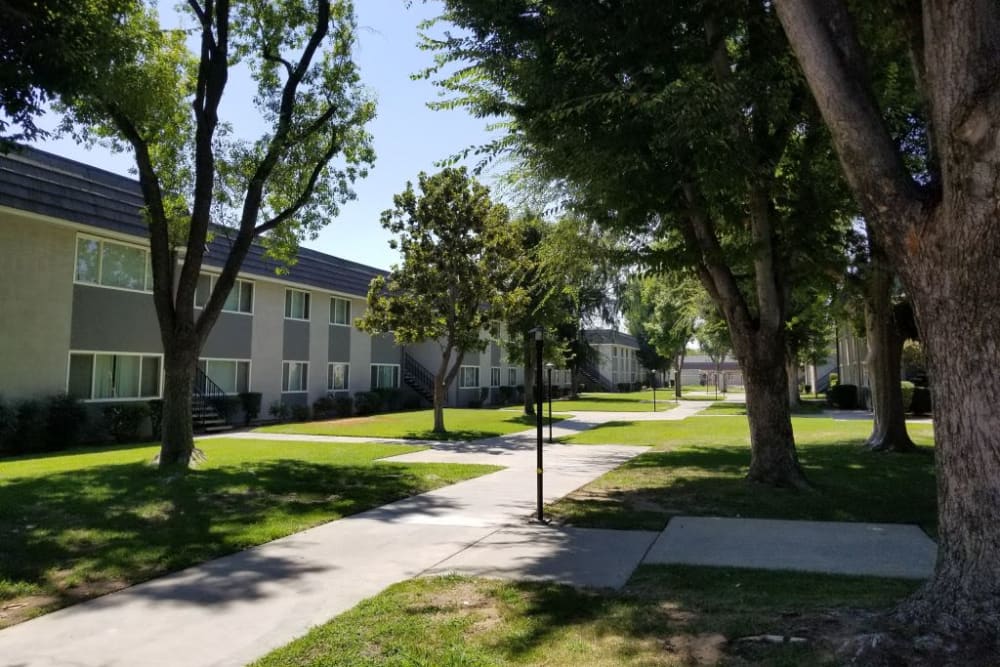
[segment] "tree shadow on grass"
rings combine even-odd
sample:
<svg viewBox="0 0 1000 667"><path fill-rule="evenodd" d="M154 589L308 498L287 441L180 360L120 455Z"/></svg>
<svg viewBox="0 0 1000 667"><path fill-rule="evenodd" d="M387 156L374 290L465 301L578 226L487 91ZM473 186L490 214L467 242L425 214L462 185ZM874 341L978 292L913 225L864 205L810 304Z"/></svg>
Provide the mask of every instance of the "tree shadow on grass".
<svg viewBox="0 0 1000 667"><path fill-rule="evenodd" d="M6 580L8 590L13 591L34 585L53 598L52 606L61 606L303 530L308 527L419 493L439 485L399 464L327 465L294 460L272 460L236 466L166 473L146 464L107 465L42 476L16 478L0 484L0 581ZM297 576L294 565L262 562L249 568L280 577ZM226 594L252 598L256 588L251 582L265 579L252 576Z"/></svg>
<svg viewBox="0 0 1000 667"><path fill-rule="evenodd" d="M674 451L646 452L554 505L553 510L563 520L576 526L661 530L672 516L683 515L853 521L920 524L932 537L936 529L936 496L933 457L868 453L854 443L830 445L810 445L800 448L799 457L814 490L806 492L769 487L745 480L749 452L745 446L687 446Z"/></svg>

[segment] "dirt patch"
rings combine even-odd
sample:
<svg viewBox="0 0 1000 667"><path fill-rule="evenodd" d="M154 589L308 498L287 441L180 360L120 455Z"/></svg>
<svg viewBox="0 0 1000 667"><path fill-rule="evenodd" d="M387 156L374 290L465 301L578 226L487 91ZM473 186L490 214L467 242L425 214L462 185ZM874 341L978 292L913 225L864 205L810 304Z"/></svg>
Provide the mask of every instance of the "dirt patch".
<svg viewBox="0 0 1000 667"><path fill-rule="evenodd" d="M679 634L670 636L663 640L663 650L672 654L685 665L716 665L721 661L727 641L726 637L718 633L703 633L699 634Z"/></svg>
<svg viewBox="0 0 1000 667"><path fill-rule="evenodd" d="M52 595L30 595L16 598L0 603L0 628L8 627L55 609L61 606L59 597Z"/></svg>
<svg viewBox="0 0 1000 667"><path fill-rule="evenodd" d="M469 632L475 634L489 632L502 622L502 616L496 601L491 596L484 594L475 582L463 582L438 591L422 595L420 599L419 610L432 613L434 617L449 618L455 614L471 618L472 622ZM417 607L410 610L417 611Z"/></svg>
<svg viewBox="0 0 1000 667"><path fill-rule="evenodd" d="M312 422L313 425L321 424L334 426L339 425L346 425L371 423L375 421L375 418L370 416L365 416L363 417L357 417L334 419L326 420L324 421Z"/></svg>

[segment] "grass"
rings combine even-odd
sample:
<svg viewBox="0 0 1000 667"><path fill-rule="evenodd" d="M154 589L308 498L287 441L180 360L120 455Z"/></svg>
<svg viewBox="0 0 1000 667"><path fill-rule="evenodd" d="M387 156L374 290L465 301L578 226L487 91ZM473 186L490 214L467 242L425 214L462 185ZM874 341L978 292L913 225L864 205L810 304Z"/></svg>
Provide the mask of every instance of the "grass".
<svg viewBox="0 0 1000 667"><path fill-rule="evenodd" d="M699 413L701 415L724 415L731 416L747 414L745 402L730 402L720 401L711 404L709 407ZM793 414L821 414L825 408L825 402L819 401L802 400L797 408L793 410Z"/></svg>
<svg viewBox="0 0 1000 667"><path fill-rule="evenodd" d="M396 500L498 469L492 466L375 462L379 458L417 451L422 448L396 444L332 444L225 438L199 441L209 460L187 473L164 473L148 463L159 449L152 445L117 446L0 461L0 627L81 600Z"/></svg>
<svg viewBox="0 0 1000 667"><path fill-rule="evenodd" d="M443 434L433 432L433 410L427 410L381 414L372 416L300 423L291 423L257 428L257 432L284 433L314 435L347 436L433 440L470 440L499 436L526 430L536 426L535 418L526 416L517 409L470 409L446 408L444 420L448 432ZM569 416L564 414L554 414L552 421L556 422Z"/></svg>
<svg viewBox="0 0 1000 667"><path fill-rule="evenodd" d="M557 399L553 401L553 409L572 412L597 411L626 412L653 412L653 393L651 389L642 391L622 393L580 393L578 399ZM673 400L673 391L669 389L658 389L656 393L656 411L660 412L672 409L677 406Z"/></svg>
<svg viewBox="0 0 1000 667"><path fill-rule="evenodd" d="M449 667L462 665L631 666L637 667L702 664L795 666L831 664L830 641L837 630L859 623L857 609L882 610L913 591L917 584L912 581L678 566L641 567L623 593L607 594L542 583L515 583L455 577L411 580L394 586L254 663L254 667L300 667L380 665L387 667L426 665ZM808 645L762 644L735 641L742 637L767 633L808 636Z"/></svg>
<svg viewBox="0 0 1000 667"><path fill-rule="evenodd" d="M749 459L749 432L745 417L695 417L675 422L612 422L563 440L575 444L615 443L653 446L652 450L635 458L552 505L547 512L555 518L579 526L628 529L662 530L671 516L684 515L916 523L933 535L936 529L936 499L932 447L933 437L931 424L909 424L910 436L921 446L922 454L873 454L859 447L871 431L871 421L797 418L793 422L799 458L815 491L805 493L756 485L744 480Z"/></svg>

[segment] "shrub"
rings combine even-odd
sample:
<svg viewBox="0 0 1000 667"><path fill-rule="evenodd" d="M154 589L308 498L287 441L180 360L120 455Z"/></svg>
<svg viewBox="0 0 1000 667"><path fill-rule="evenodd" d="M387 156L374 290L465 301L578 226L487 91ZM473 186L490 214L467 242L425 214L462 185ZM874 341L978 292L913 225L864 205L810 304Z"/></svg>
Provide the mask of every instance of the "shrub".
<svg viewBox="0 0 1000 667"><path fill-rule="evenodd" d="M14 437L16 432L17 424L17 414L15 408L11 405L0 395L0 454L14 453L15 445Z"/></svg>
<svg viewBox="0 0 1000 667"><path fill-rule="evenodd" d="M402 409L407 410L419 410L422 406L422 402L420 396L410 393L404 395L402 402Z"/></svg>
<svg viewBox="0 0 1000 667"><path fill-rule="evenodd" d="M619 393L624 393L629 391L630 389L630 384L628 383L617 383L617 389Z"/></svg>
<svg viewBox="0 0 1000 667"><path fill-rule="evenodd" d="M803 386L805 394L810 394L812 391L812 385L810 384L804 384Z"/></svg>
<svg viewBox="0 0 1000 667"><path fill-rule="evenodd" d="M225 422L230 423L235 419L242 406L242 401L239 396L230 396L218 396L210 397L207 402L219 415Z"/></svg>
<svg viewBox="0 0 1000 667"><path fill-rule="evenodd" d="M389 412L397 411L401 408L402 398L402 393L399 389L393 388L378 388L370 392L376 394L379 398L379 407L376 411Z"/></svg>
<svg viewBox="0 0 1000 667"><path fill-rule="evenodd" d="M54 451L74 447L80 444L82 433L87 417L86 409L79 400L66 394L58 394L48 398L46 402L46 425L45 448L49 451Z"/></svg>
<svg viewBox="0 0 1000 667"><path fill-rule="evenodd" d="M290 411L290 407L279 400L276 400L271 403L269 407L269 414L275 419L279 421L287 421L291 413Z"/></svg>
<svg viewBox="0 0 1000 667"><path fill-rule="evenodd" d="M832 387L839 384L839 375L835 372L831 372L829 375L829 386Z"/></svg>
<svg viewBox="0 0 1000 667"><path fill-rule="evenodd" d="M262 394L259 392L244 392L239 394L239 397L244 416L244 425L249 426L252 421L258 418L261 409L262 399Z"/></svg>
<svg viewBox="0 0 1000 667"><path fill-rule="evenodd" d="M515 388L508 386L501 386L498 391L499 399L501 404L504 405L510 404L514 400L516 393Z"/></svg>
<svg viewBox="0 0 1000 667"><path fill-rule="evenodd" d="M834 407L840 409L856 409L858 405L858 386L845 384L843 385L838 384L830 388L827 392L827 401Z"/></svg>
<svg viewBox="0 0 1000 667"><path fill-rule="evenodd" d="M902 396L902 403L904 412L910 412L915 386L912 382L907 381L903 381L900 383Z"/></svg>
<svg viewBox="0 0 1000 667"><path fill-rule="evenodd" d="M109 406L104 409L104 414L108 422L108 428L115 441L119 443L133 442L139 439L141 435L141 430L145 420L149 415L149 406L145 403L126 403Z"/></svg>
<svg viewBox="0 0 1000 667"><path fill-rule="evenodd" d="M932 400L929 388L917 386L914 388L910 406L910 411L916 415L925 415L932 413Z"/></svg>
<svg viewBox="0 0 1000 667"><path fill-rule="evenodd" d="M294 421L304 422L310 420L311 414L310 407L306 405L297 404L290 407L291 417Z"/></svg>
<svg viewBox="0 0 1000 667"><path fill-rule="evenodd" d="M381 396L375 392L357 392L354 396L354 404L356 413L363 416L377 414L381 408Z"/></svg>
<svg viewBox="0 0 1000 667"><path fill-rule="evenodd" d="M42 401L35 399L26 399L19 402L16 406L16 425L14 434L13 451L17 453L40 451L44 449L46 434L46 410Z"/></svg>
<svg viewBox="0 0 1000 667"><path fill-rule="evenodd" d="M348 394L345 393L336 395L334 399L334 412L336 417L350 417L353 413L353 398Z"/></svg>
<svg viewBox="0 0 1000 667"><path fill-rule="evenodd" d="M334 417L336 414L336 408L335 399L331 396L324 396L315 401L312 408L313 414L316 419L328 419Z"/></svg>
<svg viewBox="0 0 1000 667"><path fill-rule="evenodd" d="M152 436L160 439L162 431L163 407L163 399L154 399L147 402L149 409Z"/></svg>
<svg viewBox="0 0 1000 667"><path fill-rule="evenodd" d="M467 402L466 407L472 409L478 409L482 407L482 401L478 399L471 399Z"/></svg>

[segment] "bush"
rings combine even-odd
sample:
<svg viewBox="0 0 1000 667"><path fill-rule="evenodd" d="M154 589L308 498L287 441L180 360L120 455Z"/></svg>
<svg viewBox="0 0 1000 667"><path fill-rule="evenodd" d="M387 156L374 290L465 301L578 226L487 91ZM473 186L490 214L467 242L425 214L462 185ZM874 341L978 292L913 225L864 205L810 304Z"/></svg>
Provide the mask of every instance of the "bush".
<svg viewBox="0 0 1000 667"><path fill-rule="evenodd" d="M262 394L259 392L245 392L239 394L239 397L244 416L244 425L249 426L252 421L258 418L261 409L262 401Z"/></svg>
<svg viewBox="0 0 1000 667"><path fill-rule="evenodd" d="M619 393L625 393L629 391L631 387L630 383L617 383L617 389Z"/></svg>
<svg viewBox="0 0 1000 667"><path fill-rule="evenodd" d="M858 386L845 384L843 385L838 384L830 388L827 392L827 401L834 407L840 409L856 409L858 405Z"/></svg>
<svg viewBox="0 0 1000 667"><path fill-rule="evenodd" d="M54 451L74 447L80 444L83 428L86 422L87 416L86 410L79 400L66 394L58 394L46 399L46 425L45 450Z"/></svg>
<svg viewBox="0 0 1000 667"><path fill-rule="evenodd" d="M15 443L14 437L16 432L17 424L17 414L15 408L8 403L1 395L0 397L0 454L10 454L14 453Z"/></svg>
<svg viewBox="0 0 1000 667"><path fill-rule="evenodd" d="M402 399L402 410L419 410L422 406L422 402L420 396L408 392Z"/></svg>
<svg viewBox="0 0 1000 667"><path fill-rule="evenodd" d="M336 415L336 408L335 399L331 396L324 396L315 401L312 408L313 414L316 419L330 419Z"/></svg>
<svg viewBox="0 0 1000 667"><path fill-rule="evenodd" d="M839 375L835 372L831 372L829 375L829 386L832 387L839 384Z"/></svg>
<svg viewBox="0 0 1000 667"><path fill-rule="evenodd" d="M155 438L160 438L162 434L163 404L163 399L154 399L147 402L149 409L152 436Z"/></svg>
<svg viewBox="0 0 1000 667"><path fill-rule="evenodd" d="M929 388L917 386L914 388L909 410L915 415L925 415L932 413L932 400Z"/></svg>
<svg viewBox="0 0 1000 667"><path fill-rule="evenodd" d="M269 407L269 413L271 417L279 421L287 421L291 414L290 407L279 400L276 400L271 403Z"/></svg>
<svg viewBox="0 0 1000 667"><path fill-rule="evenodd" d="M508 386L501 386L498 390L499 400L502 405L507 405L513 402L516 395L516 391L515 388Z"/></svg>
<svg viewBox="0 0 1000 667"><path fill-rule="evenodd" d="M104 415L108 422L108 428L115 441L119 443L134 442L140 438L144 421L150 415L147 403L126 403L109 406L104 409Z"/></svg>
<svg viewBox="0 0 1000 667"><path fill-rule="evenodd" d="M467 402L466 407L472 409L478 409L482 407L482 401L478 399L471 399Z"/></svg>
<svg viewBox="0 0 1000 667"><path fill-rule="evenodd" d="M334 413L336 417L350 417L353 413L353 398L348 394L345 393L336 395L334 399Z"/></svg>
<svg viewBox="0 0 1000 667"><path fill-rule="evenodd" d="M392 412L400 410L402 403L402 394L401 390L394 388L378 388L370 392L376 394L379 398L379 406L377 411L384 412Z"/></svg>
<svg viewBox="0 0 1000 667"><path fill-rule="evenodd" d="M912 382L906 381L902 381L900 382L902 397L902 403L904 412L910 412L915 386Z"/></svg>
<svg viewBox="0 0 1000 667"><path fill-rule="evenodd" d="M232 423L241 409L242 405L242 399L238 396L218 396L210 397L207 402L219 415L225 422Z"/></svg>
<svg viewBox="0 0 1000 667"><path fill-rule="evenodd" d="M14 435L13 452L22 453L40 451L44 449L46 434L46 413L45 406L40 400L32 399L27 399L19 402L16 406L16 425Z"/></svg>
<svg viewBox="0 0 1000 667"><path fill-rule="evenodd" d="M381 408L381 396L375 392L357 392L354 396L354 404L356 413L363 416L377 414Z"/></svg>
<svg viewBox="0 0 1000 667"><path fill-rule="evenodd" d="M309 420L311 416L310 406L306 405L295 404L290 407L291 417L294 421L304 422Z"/></svg>

